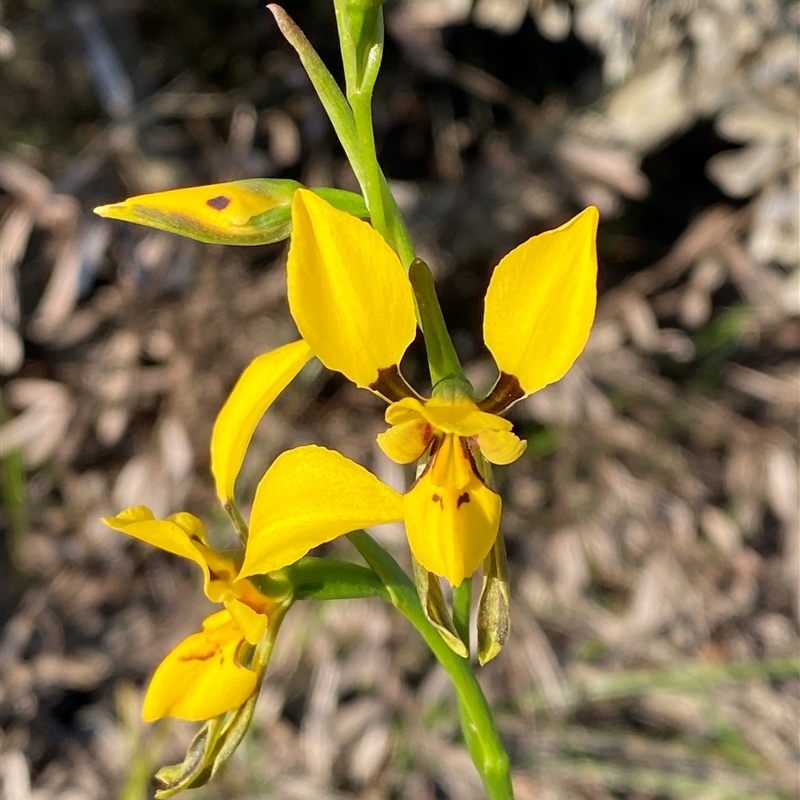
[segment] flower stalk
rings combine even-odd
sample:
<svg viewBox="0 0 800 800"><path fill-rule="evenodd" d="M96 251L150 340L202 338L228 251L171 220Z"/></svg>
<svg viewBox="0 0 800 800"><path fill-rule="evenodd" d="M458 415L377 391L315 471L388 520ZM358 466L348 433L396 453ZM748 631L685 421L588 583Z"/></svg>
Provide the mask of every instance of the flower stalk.
<svg viewBox="0 0 800 800"><path fill-rule="evenodd" d="M472 669L469 659L461 657L450 648L433 625L429 622L420 604L413 582L387 551L371 536L364 531L350 533L348 538L385 585L393 606L409 620L424 638L434 655L450 677L456 691L462 730L467 747L481 777L490 800L514 800L510 776L510 760L499 737L490 708Z"/></svg>

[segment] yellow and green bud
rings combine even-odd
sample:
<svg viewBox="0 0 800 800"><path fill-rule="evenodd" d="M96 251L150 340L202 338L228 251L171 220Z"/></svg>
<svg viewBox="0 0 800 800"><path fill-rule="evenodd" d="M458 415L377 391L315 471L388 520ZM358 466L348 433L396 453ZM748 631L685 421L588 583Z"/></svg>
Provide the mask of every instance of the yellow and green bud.
<svg viewBox="0 0 800 800"><path fill-rule="evenodd" d="M95 211L99 216L135 223L191 238L206 243L244 245L257 245L279 241L288 237L291 231L291 202L294 192L302 185L295 181L270 179L251 179L239 181L184 188L136 196L118 203L97 207Z"/></svg>
<svg viewBox="0 0 800 800"><path fill-rule="evenodd" d="M237 245L261 245L288 239L292 229L291 206L294 193L303 186L296 181L285 179L248 179L238 181L183 188L135 196L118 203L100 206L93 211L103 217L130 222L191 238L205 243ZM336 208L356 216L368 217L368 212L361 196L341 190L323 188L316 191Z"/></svg>

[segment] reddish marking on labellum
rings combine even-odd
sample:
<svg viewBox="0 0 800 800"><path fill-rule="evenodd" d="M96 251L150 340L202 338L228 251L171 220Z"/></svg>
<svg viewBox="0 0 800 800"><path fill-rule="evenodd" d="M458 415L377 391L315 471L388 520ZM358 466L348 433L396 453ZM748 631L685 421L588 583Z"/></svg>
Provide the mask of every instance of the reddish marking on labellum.
<svg viewBox="0 0 800 800"><path fill-rule="evenodd" d="M460 508L462 504L470 502L470 497L468 492L464 492L464 493L460 495L457 499L457 508Z"/></svg>
<svg viewBox="0 0 800 800"><path fill-rule="evenodd" d="M219 211L224 210L231 203L231 199L225 196L221 195L207 200L207 205L212 208Z"/></svg>
<svg viewBox="0 0 800 800"><path fill-rule="evenodd" d="M205 661L214 656L216 651L213 651L206 654L199 654L185 655L178 656L177 660L182 662L197 661Z"/></svg>
<svg viewBox="0 0 800 800"><path fill-rule="evenodd" d="M438 493L434 493L431 498L433 502L439 503L440 507L444 508L443 507L443 503L442 498Z"/></svg>

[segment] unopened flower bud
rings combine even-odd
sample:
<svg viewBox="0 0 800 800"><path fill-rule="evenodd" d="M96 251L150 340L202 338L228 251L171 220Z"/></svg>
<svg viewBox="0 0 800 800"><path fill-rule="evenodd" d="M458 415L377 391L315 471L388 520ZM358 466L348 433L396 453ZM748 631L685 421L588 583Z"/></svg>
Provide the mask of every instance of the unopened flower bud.
<svg viewBox="0 0 800 800"><path fill-rule="evenodd" d="M136 196L118 203L97 207L94 212L101 216L136 223L208 243L243 245L257 245L279 241L288 237L291 231L291 201L295 191L302 185L293 180L262 179L246 180L177 189Z"/></svg>

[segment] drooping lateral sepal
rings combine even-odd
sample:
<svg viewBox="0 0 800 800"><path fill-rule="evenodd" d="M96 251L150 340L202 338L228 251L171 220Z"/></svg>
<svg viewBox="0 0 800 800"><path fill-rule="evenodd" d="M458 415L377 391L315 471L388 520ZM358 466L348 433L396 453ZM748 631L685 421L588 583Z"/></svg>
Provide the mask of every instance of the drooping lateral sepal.
<svg viewBox="0 0 800 800"><path fill-rule="evenodd" d="M459 636L452 619L452 615L444 598L438 577L424 568L412 554L412 560L414 579L420 601L426 617L431 624L435 627L443 639L451 649L463 658L467 658L469 654L466 645Z"/></svg>
<svg viewBox="0 0 800 800"><path fill-rule="evenodd" d="M494 544L484 561L482 587L478 607L477 623L478 645L478 660L482 666L498 655L506 640L510 629L510 610L508 568L504 541L502 535L498 534Z"/></svg>

